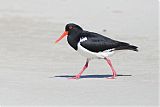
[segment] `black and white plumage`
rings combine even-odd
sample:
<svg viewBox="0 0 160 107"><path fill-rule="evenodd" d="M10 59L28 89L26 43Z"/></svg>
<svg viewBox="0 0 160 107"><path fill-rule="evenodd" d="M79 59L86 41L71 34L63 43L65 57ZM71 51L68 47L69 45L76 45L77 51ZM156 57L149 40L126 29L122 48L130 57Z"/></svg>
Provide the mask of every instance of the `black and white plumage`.
<svg viewBox="0 0 160 107"><path fill-rule="evenodd" d="M71 47L75 49L77 51L82 55L86 57L87 59L86 64L83 68L81 72L74 78L80 78L80 77L83 72L88 66L88 64L89 60L97 58L98 59L105 59L107 61L111 68L113 73L113 79L116 75L116 72L115 72L110 60L109 61L108 56L112 55L115 51L122 50L129 50L138 51L137 48L139 47L132 45L131 45L128 43L122 42L115 40L109 38L104 36L97 33L86 31L84 30L79 26L75 24L71 23L69 24L67 24L65 28L65 32L62 35L56 42L56 43L62 39L65 35L69 35L67 36L67 40Z"/></svg>
<svg viewBox="0 0 160 107"><path fill-rule="evenodd" d="M97 33L85 31L81 28L74 24L69 24L65 27L67 28L69 32L67 39L69 44L76 50L82 54L82 55L92 59L93 58L103 58L108 57L108 56L113 54L115 50L131 50L138 51L136 46L131 45L127 43L114 40L107 37L101 35ZM69 29L68 28L68 26L72 26L71 29Z"/></svg>

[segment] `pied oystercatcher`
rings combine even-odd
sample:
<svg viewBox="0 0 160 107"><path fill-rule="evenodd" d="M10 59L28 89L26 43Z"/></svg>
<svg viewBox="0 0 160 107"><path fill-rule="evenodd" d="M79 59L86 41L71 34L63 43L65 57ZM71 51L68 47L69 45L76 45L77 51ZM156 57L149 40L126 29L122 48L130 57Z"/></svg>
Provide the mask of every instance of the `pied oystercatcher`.
<svg viewBox="0 0 160 107"><path fill-rule="evenodd" d="M117 75L115 71L109 58L108 57L113 54L117 51L122 50L129 50L138 51L137 46L131 45L128 43L122 42L115 40L109 38L104 36L97 33L87 31L83 30L80 26L72 23L70 23L65 26L65 30L63 34L54 42L57 43L63 38L67 35L67 40L70 46L80 53L81 55L86 57L87 58L86 63L82 69L79 74L78 74L74 77L71 79L79 79L81 75L88 66L88 64L91 59L105 59L109 65L111 69L113 74L112 77L109 78L114 79Z"/></svg>

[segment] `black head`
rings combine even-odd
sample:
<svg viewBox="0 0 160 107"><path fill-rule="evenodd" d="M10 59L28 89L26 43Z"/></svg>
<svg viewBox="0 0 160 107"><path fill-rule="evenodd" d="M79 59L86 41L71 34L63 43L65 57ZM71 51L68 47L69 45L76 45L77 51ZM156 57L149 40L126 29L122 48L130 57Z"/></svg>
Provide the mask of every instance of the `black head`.
<svg viewBox="0 0 160 107"><path fill-rule="evenodd" d="M77 30L82 31L83 30L80 26L73 23L70 23L65 26L65 31L71 32L69 31Z"/></svg>
<svg viewBox="0 0 160 107"><path fill-rule="evenodd" d="M65 26L65 30L63 34L54 42L57 43L63 38L67 35L71 35L69 34L73 33L71 34L75 33L73 34L77 33L75 34L82 32L83 30L81 27L75 24L71 23L70 23Z"/></svg>

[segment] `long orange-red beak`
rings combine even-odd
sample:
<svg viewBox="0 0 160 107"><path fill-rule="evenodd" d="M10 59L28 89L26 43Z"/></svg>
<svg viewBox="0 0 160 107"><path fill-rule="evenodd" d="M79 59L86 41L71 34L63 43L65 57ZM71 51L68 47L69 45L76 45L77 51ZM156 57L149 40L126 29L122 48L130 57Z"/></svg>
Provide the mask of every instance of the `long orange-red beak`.
<svg viewBox="0 0 160 107"><path fill-rule="evenodd" d="M54 42L57 43L67 35L68 35L68 31L64 31L64 33Z"/></svg>

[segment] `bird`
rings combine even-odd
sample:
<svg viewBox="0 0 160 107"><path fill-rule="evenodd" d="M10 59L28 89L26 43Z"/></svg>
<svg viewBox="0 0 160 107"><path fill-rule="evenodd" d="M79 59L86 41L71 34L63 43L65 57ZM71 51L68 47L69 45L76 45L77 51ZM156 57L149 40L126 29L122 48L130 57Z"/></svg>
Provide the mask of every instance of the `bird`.
<svg viewBox="0 0 160 107"><path fill-rule="evenodd" d="M109 57L113 55L116 52L122 50L127 50L138 51L138 47L125 42L118 41L102 35L94 32L86 31L88 30L84 30L78 25L73 23L69 23L65 26L65 30L63 33L54 43L56 44L66 36L67 36L67 40L70 46L78 52L83 56L86 57L86 62L82 69L78 74L71 78L72 79L80 79L80 78L82 74L88 66L89 65L89 61L93 59L104 59L110 67L112 72L112 76L107 78L111 79L115 79L117 75L116 71L115 70Z"/></svg>

